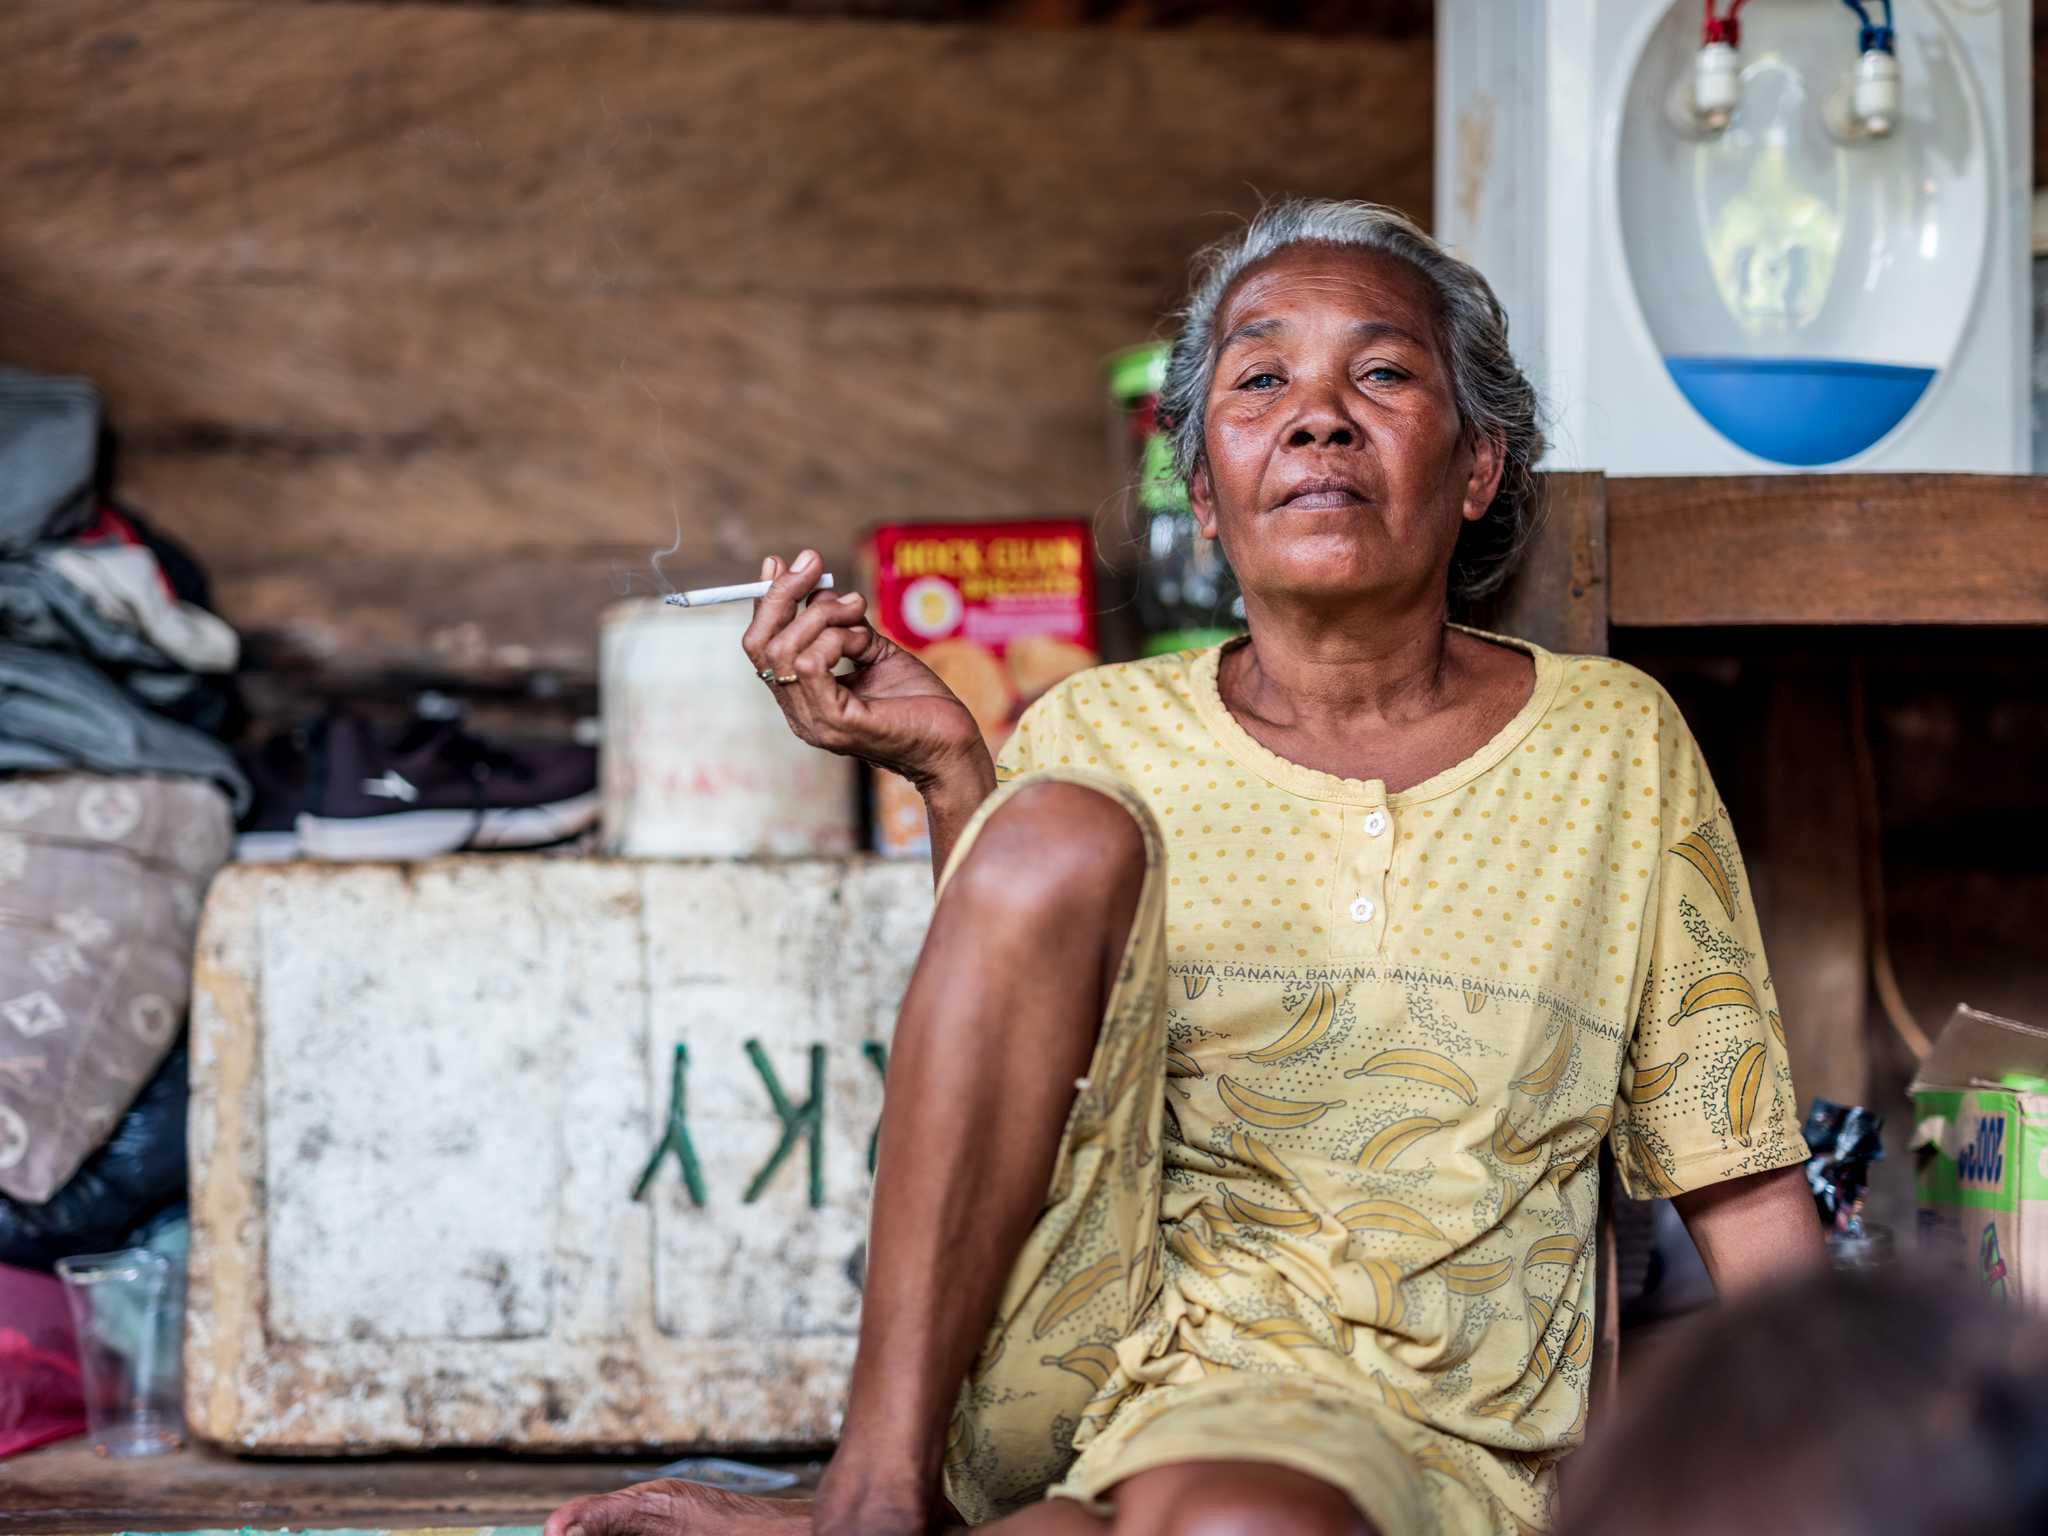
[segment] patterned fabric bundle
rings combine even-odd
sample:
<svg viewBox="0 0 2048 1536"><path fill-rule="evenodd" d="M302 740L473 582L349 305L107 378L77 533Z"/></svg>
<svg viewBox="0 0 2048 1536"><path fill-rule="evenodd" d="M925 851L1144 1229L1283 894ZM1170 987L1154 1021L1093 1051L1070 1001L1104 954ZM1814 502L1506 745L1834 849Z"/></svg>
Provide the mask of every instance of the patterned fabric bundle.
<svg viewBox="0 0 2048 1536"><path fill-rule="evenodd" d="M0 781L0 1193L33 1205L50 1199L100 1143L161 1062L179 1032L188 1000L191 959L203 892L232 845L229 801L219 788L196 779L26 775Z"/></svg>

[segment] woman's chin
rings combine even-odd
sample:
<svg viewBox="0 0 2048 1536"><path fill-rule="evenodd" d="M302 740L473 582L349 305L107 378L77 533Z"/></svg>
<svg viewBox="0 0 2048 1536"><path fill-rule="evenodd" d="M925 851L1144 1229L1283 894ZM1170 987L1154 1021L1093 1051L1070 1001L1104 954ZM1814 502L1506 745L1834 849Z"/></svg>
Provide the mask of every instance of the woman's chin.
<svg viewBox="0 0 2048 1536"><path fill-rule="evenodd" d="M1276 603L1319 607L1363 600L1388 591L1396 584L1385 571L1323 567L1304 571L1290 571L1246 588Z"/></svg>

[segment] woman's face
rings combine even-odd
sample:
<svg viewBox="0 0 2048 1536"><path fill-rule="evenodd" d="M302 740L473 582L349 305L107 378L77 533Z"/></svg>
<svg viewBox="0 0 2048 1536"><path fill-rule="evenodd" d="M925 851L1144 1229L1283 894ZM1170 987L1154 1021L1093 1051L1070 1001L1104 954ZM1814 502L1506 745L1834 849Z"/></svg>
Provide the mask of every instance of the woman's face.
<svg viewBox="0 0 2048 1536"><path fill-rule="evenodd" d="M1461 426L1426 284L1407 264L1381 254L1339 247L1291 246L1249 270L1228 293L1217 314L1218 362L1206 401L1205 456L1189 483L1192 508L1204 535L1218 537L1249 600L1332 600L1377 594L1391 603L1441 597L1462 522L1482 517L1498 486L1501 466L1497 443Z"/></svg>

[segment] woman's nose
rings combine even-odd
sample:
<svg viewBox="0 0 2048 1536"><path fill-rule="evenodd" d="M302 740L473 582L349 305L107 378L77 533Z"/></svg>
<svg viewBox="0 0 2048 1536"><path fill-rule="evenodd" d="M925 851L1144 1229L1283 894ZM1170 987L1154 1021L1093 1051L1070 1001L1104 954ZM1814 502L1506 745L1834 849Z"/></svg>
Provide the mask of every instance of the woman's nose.
<svg viewBox="0 0 2048 1536"><path fill-rule="evenodd" d="M1335 389L1324 387L1304 394L1300 409L1289 424L1285 439L1286 446L1298 448L1339 446L1353 446L1359 439L1358 426L1344 406Z"/></svg>
<svg viewBox="0 0 2048 1536"><path fill-rule="evenodd" d="M1347 421L1325 418L1312 421L1303 421L1296 424L1286 440L1289 447L1350 446L1354 443L1354 430Z"/></svg>

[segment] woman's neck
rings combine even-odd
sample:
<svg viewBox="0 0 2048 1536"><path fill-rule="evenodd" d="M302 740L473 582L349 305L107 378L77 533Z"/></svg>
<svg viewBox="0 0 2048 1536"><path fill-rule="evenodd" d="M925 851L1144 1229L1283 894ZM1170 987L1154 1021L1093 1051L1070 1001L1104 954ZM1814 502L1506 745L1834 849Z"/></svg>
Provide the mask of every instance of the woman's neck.
<svg viewBox="0 0 2048 1536"><path fill-rule="evenodd" d="M1246 595L1252 641L1224 657L1224 696L1236 707L1273 726L1315 735L1396 723L1435 713L1442 706L1450 661L1446 641L1446 611L1441 597L1390 613L1383 609L1367 614L1289 608L1280 610Z"/></svg>

